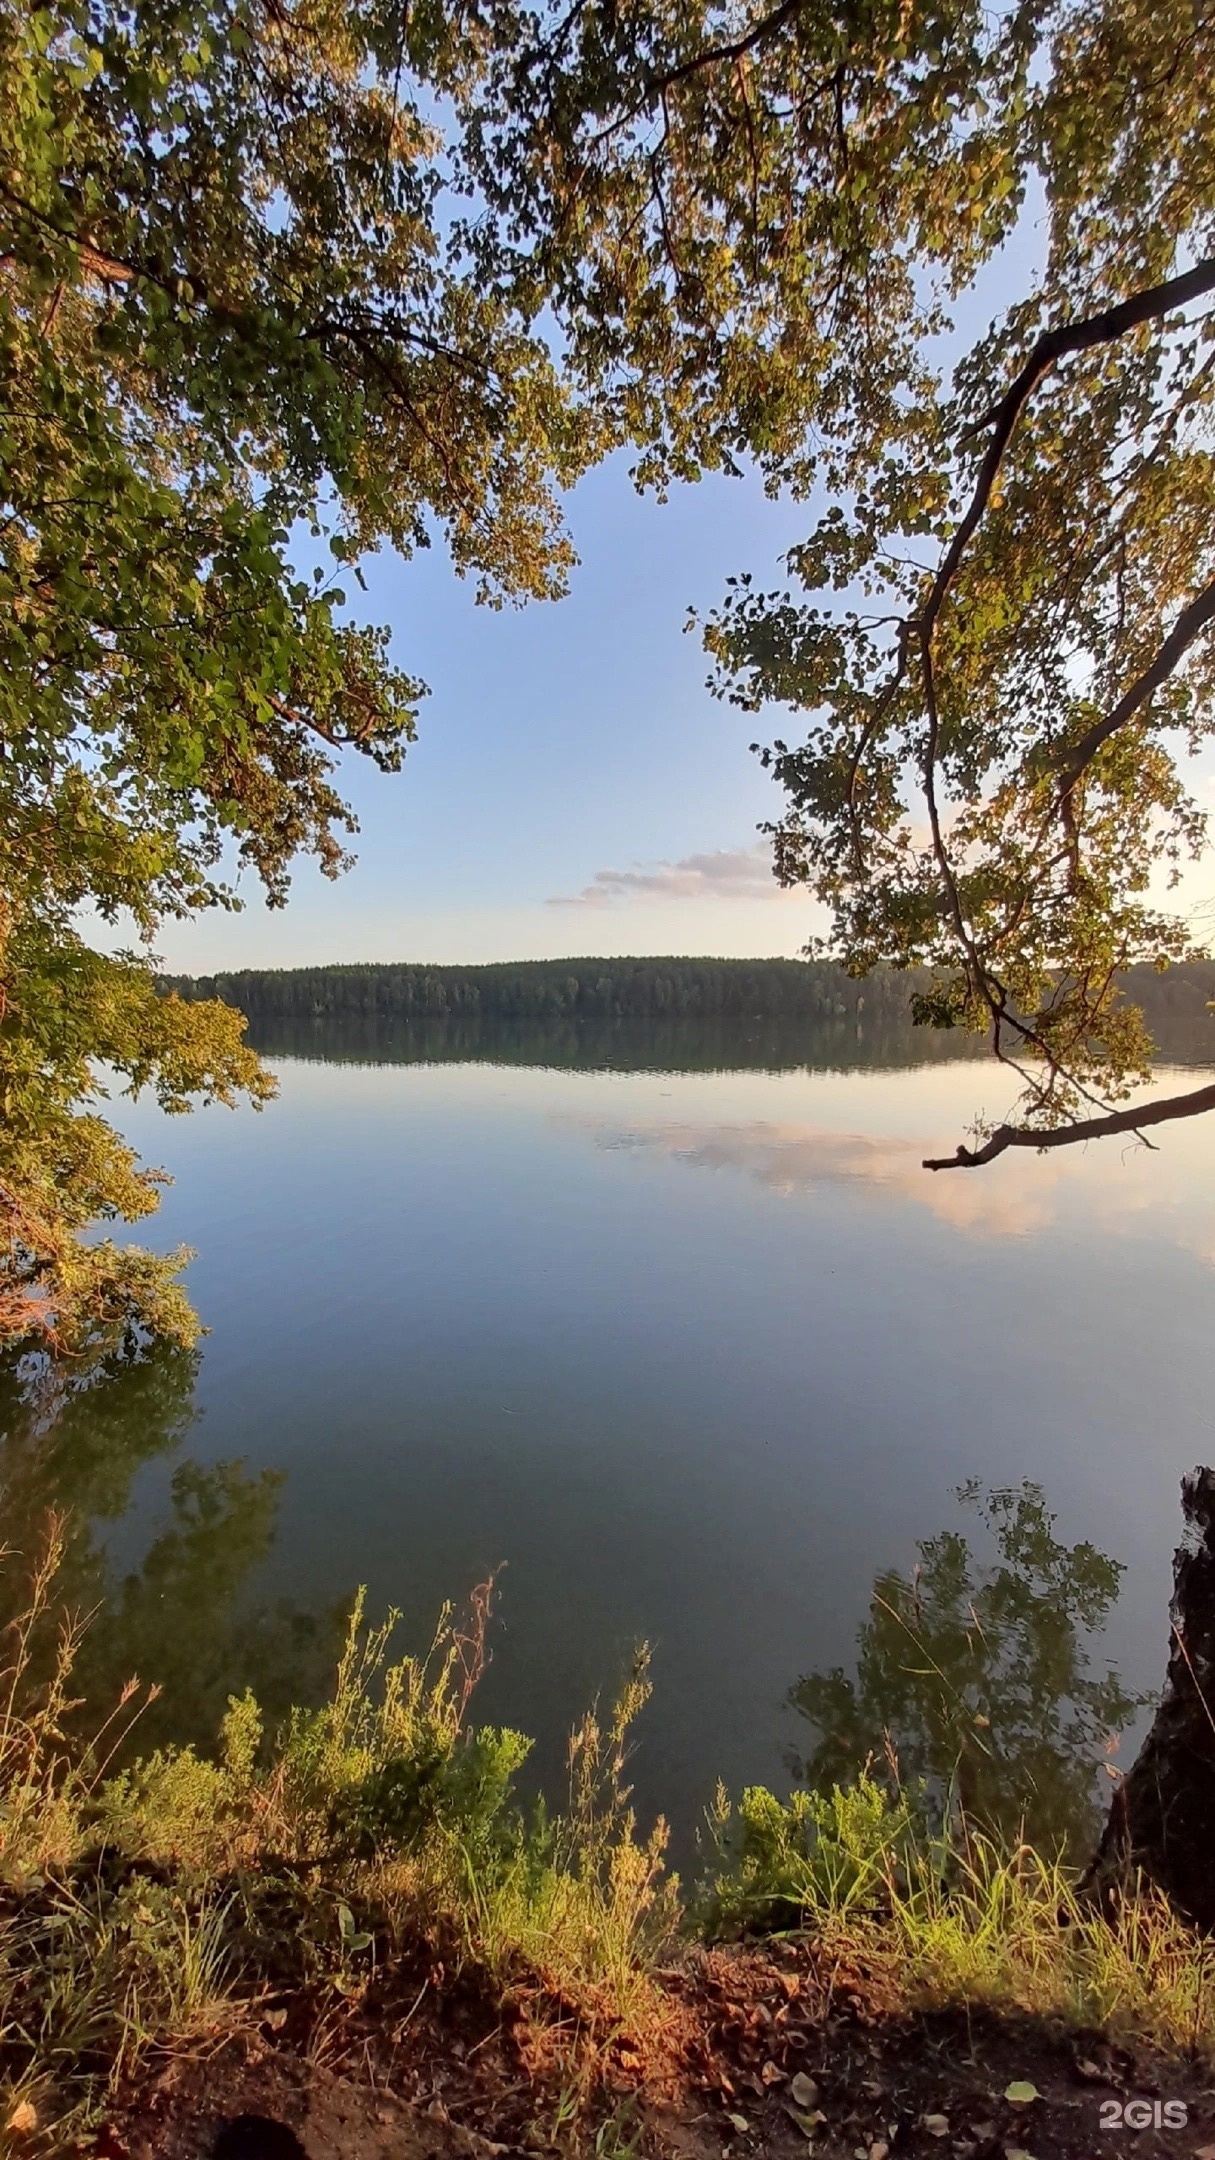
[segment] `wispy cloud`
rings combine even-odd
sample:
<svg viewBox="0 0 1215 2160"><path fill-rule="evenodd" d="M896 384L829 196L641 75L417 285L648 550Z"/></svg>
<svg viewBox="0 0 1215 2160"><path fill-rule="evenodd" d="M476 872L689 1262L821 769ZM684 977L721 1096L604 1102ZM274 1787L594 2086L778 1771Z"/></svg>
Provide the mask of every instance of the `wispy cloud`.
<svg viewBox="0 0 1215 2160"><path fill-rule="evenodd" d="M634 900L700 900L712 898L733 901L770 899L781 891L774 883L771 845L765 840L747 849L713 851L689 855L676 861L659 861L622 870L601 869L579 893L551 898L549 906L606 908L616 902Z"/></svg>

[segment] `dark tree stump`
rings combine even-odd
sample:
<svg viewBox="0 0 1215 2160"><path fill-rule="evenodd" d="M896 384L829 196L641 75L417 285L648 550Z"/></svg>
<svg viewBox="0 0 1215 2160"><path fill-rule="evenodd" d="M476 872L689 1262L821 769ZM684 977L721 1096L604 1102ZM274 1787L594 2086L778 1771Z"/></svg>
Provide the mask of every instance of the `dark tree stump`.
<svg viewBox="0 0 1215 2160"><path fill-rule="evenodd" d="M1180 1915L1205 1932L1215 1932L1215 1470L1201 1467L1182 1480L1181 1497L1187 1532L1175 1555L1170 1650L1165 1690L1151 1728L1132 1767L1114 1798L1099 1846L1083 1887L1110 1904L1141 1875L1157 1885Z"/></svg>

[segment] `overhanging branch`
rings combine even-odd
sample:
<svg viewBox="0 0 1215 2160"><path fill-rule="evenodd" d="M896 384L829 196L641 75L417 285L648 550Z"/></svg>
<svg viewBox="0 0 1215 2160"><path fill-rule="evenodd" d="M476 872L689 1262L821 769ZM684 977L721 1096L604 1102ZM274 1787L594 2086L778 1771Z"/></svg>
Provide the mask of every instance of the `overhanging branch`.
<svg viewBox="0 0 1215 2160"><path fill-rule="evenodd" d="M1121 303L1085 319L1055 327L1040 336L1021 369L984 424L992 427L988 447L979 469L972 498L935 577L918 625L924 635L931 636L969 543L987 508L1005 453L1025 407L1042 378L1062 359L1117 340L1129 332L1215 290L1215 258L1204 258L1189 271L1136 294Z"/></svg>
<svg viewBox="0 0 1215 2160"><path fill-rule="evenodd" d="M1011 1026L1024 1043L1045 1053L1052 1076L1061 1069L1038 1034L1010 1011L1004 988L970 932L945 834L936 788L941 726L935 679L934 650L936 631L969 546L988 510L1008 446L1038 385L1062 359L1108 344L1215 291L1215 257L1208 256L1186 271L1087 318L1053 327L1039 338L1003 396L979 425L991 431L968 503L928 589L922 610L906 622L903 635L918 645L927 727L923 761L923 782L934 857L971 988L986 1003L1000 1056L1002 1028ZM1073 793L1084 768L1105 741L1140 712L1174 672L1195 640L1215 621L1214 580L1190 600L1156 654L1111 710L1064 755L1058 806L1074 868L1078 850ZM1215 1088L1142 1112L1111 1112L1056 1128L1001 1126L981 1149L960 1146L952 1157L925 1162L926 1168L978 1167L1013 1146L1047 1148L1141 1128L1215 1107ZM854 759L850 799L867 739L863 734ZM1096 1099L1088 1089L1073 1081L1090 1103Z"/></svg>
<svg viewBox="0 0 1215 2160"><path fill-rule="evenodd" d="M1047 1150L1123 1133L1137 1134L1151 1127L1215 1111L1215 1083L1185 1094L1052 1128L1039 1129L1001 1125L980 1148L972 1149L960 1144L953 1156L924 1160L922 1167L933 1171L984 1166L1010 1148Z"/></svg>

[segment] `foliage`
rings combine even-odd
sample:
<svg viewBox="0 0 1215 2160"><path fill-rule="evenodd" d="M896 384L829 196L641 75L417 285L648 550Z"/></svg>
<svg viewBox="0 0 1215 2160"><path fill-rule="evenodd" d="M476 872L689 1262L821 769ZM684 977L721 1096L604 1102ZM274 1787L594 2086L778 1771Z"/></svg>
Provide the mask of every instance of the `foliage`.
<svg viewBox="0 0 1215 2160"><path fill-rule="evenodd" d="M650 450L642 470L659 479L756 458L772 483L826 495L808 539L789 553L790 589L765 590L744 574L705 631L719 691L749 712L789 709L805 733L762 750L787 799L774 831L781 880L808 884L830 910L830 948L858 973L883 960L941 970L923 1019L986 1028L1003 1054L1027 1053L1028 1122L1041 1128L1137 1078L1150 1052L1144 1031L1113 993L1118 970L1181 955L1190 936L1160 895L1206 832L1183 759L1210 738L1215 680L1212 471L1215 130L1209 94L1215 27L1184 0L1021 0L992 12L969 0L855 8L644 0L638 7L539 10L521 49L496 55L469 142L477 177L525 236L519 273L548 279L585 377L606 379ZM977 335L986 291L1000 290L1000 314Z"/></svg>
<svg viewBox="0 0 1215 2160"><path fill-rule="evenodd" d="M490 1064L658 1072L844 1070L910 1066L989 1057L982 1038L962 1029L943 1033L914 1024L907 1002L918 977L884 969L859 980L826 962L597 961L536 963L480 969L381 966L254 971L174 982L181 996L220 996L249 1013L252 1039L261 1055L347 1064L478 1062ZM1123 992L1146 1012L1163 1055L1174 1063L1205 1065L1210 1059L1215 963L1200 961L1166 971L1128 970Z"/></svg>
<svg viewBox="0 0 1215 2160"><path fill-rule="evenodd" d="M719 692L752 712L773 701L808 717L806 740L762 750L788 801L774 834L781 880L807 882L830 909L836 948L859 970L882 960L938 967L944 978L920 1007L930 1024L980 1026L1024 1078L1023 1124L1046 1130L1125 1096L1150 1067L1151 1036L1115 992L1120 969L1184 956L1193 934L1165 896L1206 842L1206 817L1184 764L1209 738L1215 709L1211 427L1214 394L1211 119L1200 85L1211 60L1208 29L1120 6L1039 10L1034 34L1044 78L1015 134L1017 192L1043 187L1049 208L1043 275L959 361L948 386L913 399L914 419L881 432L847 501L833 503L788 561L794 592L762 592L744 577L706 630Z"/></svg>
<svg viewBox="0 0 1215 2160"><path fill-rule="evenodd" d="M554 1817L521 1809L511 1790L528 1745L518 1734L473 1725L468 1714L487 1651L488 1591L477 1593L465 1622L444 1614L426 1656L394 1658L389 1623L368 1629L357 1605L328 1700L271 1730L251 1693L231 1698L214 1752L166 1747L114 1774L115 1733L138 1709L137 1690L127 1690L106 1722L71 1723L79 1628L61 1628L55 1584L64 1541L54 1526L0 1645L0 2123L32 2122L45 2151L62 2151L151 2060L263 2019L268 1989L314 2030L375 1999L376 1980L428 1942L443 1959L472 1960L498 1984L537 1982L585 2038L661 2028L668 2015L656 1973L680 1922L676 1883L663 1870L664 1826L639 1838L624 1780L630 1726L650 1691L644 1652L608 1716L589 1715L571 1739L569 1808ZM713 1814L714 1866L690 1917L711 1935L783 1925L813 1928L832 1958L867 1968L883 2001L910 2008L955 2002L1017 2007L1170 2045L1215 2050L1211 1953L1145 1892L1109 1913L1083 1898L1066 1868L960 1818L931 1830L912 1801L865 1778L821 1794L748 1792L735 1813L722 1793Z"/></svg>
<svg viewBox="0 0 1215 2160"><path fill-rule="evenodd" d="M182 1111L196 1093L231 1105L242 1091L261 1103L273 1092L273 1083L244 1044L241 1016L216 1004L192 1006L160 995L146 962L92 952L68 919L83 891L76 885L70 902L36 892L29 877L20 896L0 869L0 1309L0 1343L37 1337L74 1356L105 1355L114 1345L157 1334L189 1347L198 1331L176 1276L189 1255L181 1252L168 1261L81 1236L93 1221L134 1220L155 1210L164 1173L144 1167L95 1109L80 1109L107 1095L105 1069L125 1073L131 1094L150 1086L166 1111ZM17 777L18 749L0 763L0 793L9 784L28 792L32 774ZM55 875L49 829L39 846L39 860ZM70 823L60 838L72 858L77 844ZM9 813L0 800L0 848Z"/></svg>
<svg viewBox="0 0 1215 2160"><path fill-rule="evenodd" d="M246 970L199 979L175 978L169 986L183 998L224 999L256 1022L281 1016L346 1018L372 1015L409 1020L455 1016L533 1019L557 1016L578 1020L720 1016L741 1019L766 1016L803 1020L868 1016L879 1019L905 1016L909 997L908 980L884 969L860 985L832 964L773 959L751 961L681 957L596 957L462 966L387 964L329 966L283 970Z"/></svg>
<svg viewBox="0 0 1215 2160"><path fill-rule="evenodd" d="M1113 1671L1093 1672L1089 1644L1105 1623L1118 1595L1122 1567L1089 1543L1062 1544L1040 1487L1030 1482L982 1493L973 1481L958 1496L976 1511L996 1550L987 1562L956 1529L919 1542L917 1564L907 1577L892 1569L879 1576L859 1639L855 1679L839 1668L803 1677L790 1692L790 1705L818 1731L809 1755L792 1757L793 1771L820 1794L876 1764L898 1792L922 1796L937 1824L954 1812L976 1828L1030 1844L1044 1853L1065 1849L1079 1862L1092 1847L1099 1823L1096 1772L1144 1701L1126 1689Z"/></svg>
<svg viewBox="0 0 1215 2160"><path fill-rule="evenodd" d="M629 1726L649 1692L643 1656L605 1727L592 1715L572 1738L570 1815L525 1814L512 1790L530 1743L515 1732L471 1725L467 1713L486 1658L489 1587L475 1594L467 1621L444 1611L426 1656L390 1656L396 1615L369 1629L357 1600L330 1692L316 1709L297 1709L272 1733L252 1692L231 1698L213 1751L168 1746L113 1772L118 1734L140 1710L138 1682L124 1690L112 1720L83 1728L70 1716L81 1629L61 1622L56 1586L65 1540L56 1524L0 1650L0 2125L25 2102L53 2138L96 2118L107 2093L160 2049L238 2024L263 2000L266 1983L307 1985L318 2007L360 1997L381 1961L426 1933L504 1977L518 1963L584 2003L588 2019L617 2019L645 1986L646 1963L675 1922L675 1887L662 1873L663 1826L639 1843L622 1778Z"/></svg>
<svg viewBox="0 0 1215 2160"><path fill-rule="evenodd" d="M953 2005L1017 2011L1172 2049L1215 2048L1215 1951L1185 1927L1147 1885L1109 1913L1084 1894L1073 1871L1015 1839L989 1835L958 1818L943 1836L871 1782L826 1797L795 1794L786 1806L761 1788L747 1793L736 1813L722 1795L710 1821L717 1860L703 1914L715 1932L762 1928L775 1919L813 1929L844 1961L861 1966L892 2008L937 2010Z"/></svg>
<svg viewBox="0 0 1215 2160"><path fill-rule="evenodd" d="M435 113L477 66L458 11L406 16L373 0L306 0L291 12L252 0L0 1L0 967L0 1204L4 1219L0 1339L35 1333L76 1355L140 1328L188 1341L195 1327L169 1263L80 1239L92 1219L136 1218L154 1207L157 1183L87 1105L104 1093L103 1067L179 1110L193 1098L265 1100L270 1086L230 1012L158 998L146 957L97 953L83 939L81 909L150 938L163 917L236 902L233 874L249 869L281 905L293 856L306 852L336 875L352 822L333 780L340 756L354 751L395 772L411 735L420 687L390 661L385 633L354 622L337 576L381 542L407 555L441 530L456 565L489 600L560 592L572 557L554 495L601 443L602 426L575 408L525 310L475 277L451 232L450 182Z"/></svg>
<svg viewBox="0 0 1215 2160"><path fill-rule="evenodd" d="M702 1924L712 1936L738 1928L767 1931L872 1908L884 1901L911 1835L911 1814L905 1798L894 1799L872 1778L864 1774L851 1786L834 1785L826 1793L794 1792L784 1804L763 1787L746 1788L736 1808L720 1787L708 1819L710 1852L715 1864L702 1893Z"/></svg>
<svg viewBox="0 0 1215 2160"><path fill-rule="evenodd" d="M393 9L385 0L133 0L0 3L0 601L0 1033L1 1332L83 1354L144 1328L188 1341L194 1325L169 1263L82 1239L88 1223L146 1215L157 1186L93 1108L108 1069L171 1106L268 1091L231 1015L154 998L145 957L100 955L83 940L81 909L150 938L164 915L231 903L243 868L280 904L300 851L336 873L349 825L334 766L349 751L398 768L420 694L333 580L383 542L407 554L439 532L486 598L558 593L572 561L556 493L613 441L636 441L643 485L756 458L772 483L836 498L789 564L809 600L739 588L707 631L725 692L753 710L773 700L811 716L806 747L767 752L791 805L776 834L779 874L809 881L832 908L840 957L945 968L924 1018L975 1021L1037 1053L1031 1113L1039 1122L1141 1069L1146 1038L1114 991L1118 969L1182 952L1187 938L1147 889L1203 837L1171 746L1203 741L1210 706L1209 231L1211 208L1210 26L1178 0L1024 0L993 15L970 0L899 10L677 5ZM1047 207L1042 276L944 380L932 338L1041 198ZM918 774L926 834L906 786Z"/></svg>
<svg viewBox="0 0 1215 2160"><path fill-rule="evenodd" d="M465 1644L445 1611L427 1657L388 1662L388 1649L398 1616L365 1631L361 1598L356 1601L331 1694L316 1710L295 1709L268 1751L263 1749L263 1713L251 1693L231 1700L221 1729L218 1761L178 1747L159 1751L110 1782L98 1801L101 1819L124 1849L150 1859L174 1858L195 1872L214 1876L251 1861L267 1846L291 1865L314 1864L318 1855L339 1880L345 1867L408 1855L423 1864L457 1826L478 1851L496 1835L515 1774L529 1747L517 1733L463 1729L473 1673L465 1664Z"/></svg>
<svg viewBox="0 0 1215 2160"><path fill-rule="evenodd" d="M263 1052L411 1061L463 1056L501 1062L622 1064L650 1070L804 1066L825 1053L830 1061L913 1063L984 1054L983 1046L965 1030L938 1033L913 1024L913 1007L934 989L931 972L880 967L858 979L831 961L741 960L646 956L445 966L390 963L240 971L201 978L167 978L165 986L186 999L222 999L247 1015ZM1204 1063L1211 1057L1210 1005L1215 1001L1215 963L1198 960L1160 972L1140 966L1119 977L1118 994L1143 1012L1169 1058ZM630 1036L618 1023L644 1023Z"/></svg>
<svg viewBox="0 0 1215 2160"><path fill-rule="evenodd" d="M756 459L774 486L849 488L886 444L915 439L933 375L920 346L942 320L942 295L959 288L1012 230L1036 132L1029 107L1040 11L1026 4L993 17L971 0L915 7L806 8L791 0L747 10L716 0L644 0L623 14L607 6L538 9L521 19L519 39L494 54L474 96L462 155L501 221L477 236L498 275L545 288L569 338L571 364L588 383L606 384L644 451L640 477L658 483Z"/></svg>
<svg viewBox="0 0 1215 2160"><path fill-rule="evenodd" d="M665 1873L667 1826L661 1818L641 1842L625 1776L630 1731L651 1695L648 1650L641 1649L604 1726L596 1705L569 1738L569 1805L553 1820L541 1804L530 1827L504 1865L488 1870L465 1842L466 1893L475 1921L474 1941L493 1968L504 1975L520 1957L533 1969L550 1972L565 1990L588 2001L604 1990L613 2017L635 2019L648 1992L648 1968L675 1937L680 1923L678 1880Z"/></svg>
<svg viewBox="0 0 1215 2160"><path fill-rule="evenodd" d="M1039 1126L1139 1073L1147 1038L1115 990L1118 970L1182 953L1188 937L1150 889L1202 841L1203 821L1174 754L1204 741L1211 707L1210 408L1211 32L1180 0L1024 0L993 15L970 0L906 9L808 10L789 0L750 16L720 3L398 11L381 0L0 3L0 475L0 653L1 1331L83 1353L145 1328L187 1341L194 1325L169 1263L82 1239L87 1224L147 1214L157 1186L93 1108L106 1068L170 1106L268 1091L231 1015L155 999L145 958L92 951L79 911L150 937L164 915L235 902L233 872L253 871L277 905L301 850L337 872L349 823L334 768L347 751L399 766L421 688L391 662L383 633L356 622L334 577L382 542L407 555L438 532L488 599L559 592L571 560L555 494L613 441L639 443L642 484L756 458L772 483L834 497L790 566L803 598L739 587L707 631L724 695L808 714L808 742L765 752L790 800L776 834L778 871L826 900L843 962L944 968L921 1016L989 1025L998 1048L1032 1051L1030 1118ZM945 378L935 344L959 298L1043 201L1042 273Z"/></svg>

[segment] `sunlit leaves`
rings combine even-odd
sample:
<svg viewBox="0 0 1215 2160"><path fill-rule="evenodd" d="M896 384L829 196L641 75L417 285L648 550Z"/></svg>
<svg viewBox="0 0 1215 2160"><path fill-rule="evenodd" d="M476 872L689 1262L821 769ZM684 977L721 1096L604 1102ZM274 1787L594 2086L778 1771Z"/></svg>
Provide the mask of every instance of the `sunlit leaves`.
<svg viewBox="0 0 1215 2160"><path fill-rule="evenodd" d="M1209 444L1215 369L1209 310L1215 265L1201 266L1212 239L1208 179L1199 156L1188 190L1178 176L1203 136L1207 116L1191 103L1157 141L1150 244L1138 245L1145 172L1123 193L1124 134L1144 135L1133 101L1116 115L1103 96L1085 142L1090 199L1058 189L1049 220L1044 279L1031 300L1014 305L880 459L869 453L846 508L834 504L787 563L798 585L769 595L738 585L706 629L719 691L752 713L773 702L803 714L803 742L763 751L789 799L774 839L781 873L809 883L832 910L834 946L859 970L881 959L948 969L954 986L921 1006L923 1019L968 1018L1026 1063L1026 1114L1046 1125L1096 1093L1116 1096L1145 1070L1151 1044L1117 996L1118 973L1136 961L1168 962L1190 946L1188 925L1167 907L1167 889L1206 840L1206 818L1183 767L1215 721L1214 475ZM1192 302L1146 306L1137 325L1045 364L1017 405L1011 435L990 464L1000 408L1044 329L1076 323L1142 291L1130 274L1174 276L1199 258ZM1058 82L1045 85L1025 156L1048 176L1074 156L1073 113L1056 136ZM1147 49L1124 55L1130 83Z"/></svg>
<svg viewBox="0 0 1215 2160"><path fill-rule="evenodd" d="M1149 1045L1115 1001L1117 970L1184 951L1188 933L1167 911L1167 886L1205 834L1178 757L1204 744L1211 723L1214 653L1204 625L1126 718L1088 749L1213 579L1211 288L1040 370L984 490L981 517L931 600L992 438L993 413L1044 332L1083 320L1211 256L1215 240L1214 25L1184 0L1030 0L992 12L955 0L822 8L649 1L626 10L580 3L531 18L521 45L492 56L465 155L519 238L518 279L543 266L584 379L605 384L643 441L642 480L756 459L773 484L820 490L817 524L788 560L788 592L738 583L706 630L718 689L747 712L791 708L800 740L764 751L789 803L774 835L778 873L811 886L832 913L831 945L859 972L881 959L941 966L956 978L938 1003L1031 1054L1030 1112L1046 1122L1093 1089L1115 1094L1142 1069ZM1001 312L948 376L932 343L984 265ZM506 278L511 255L483 224L481 246Z"/></svg>
<svg viewBox="0 0 1215 2160"><path fill-rule="evenodd" d="M278 905L301 853L336 875L354 827L338 785L340 758L354 751L395 772L411 739L421 686L394 663L384 634L357 621L334 572L384 541L405 555L438 535L487 600L560 593L572 558L556 497L606 439L605 423L576 406L525 309L472 275L452 243L435 94L465 82L477 60L458 15L437 7L401 14L365 0L301 0L292 9L248 0L51 0L39 9L0 0L0 1083L4 1104L0 1186L8 1261L0 1263L0 1338L38 1323L64 1343L142 1320L182 1336L194 1325L161 1263L75 1242L91 1217L145 1214L156 1190L101 1119L80 1115L102 1060L176 1109L193 1096L266 1091L230 1015L158 1000L143 961L102 962L79 942L75 913L84 905L151 938L163 917L235 902L234 873L250 870Z"/></svg>

